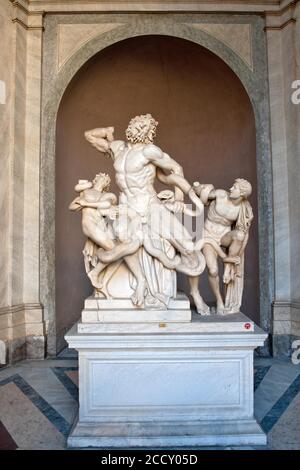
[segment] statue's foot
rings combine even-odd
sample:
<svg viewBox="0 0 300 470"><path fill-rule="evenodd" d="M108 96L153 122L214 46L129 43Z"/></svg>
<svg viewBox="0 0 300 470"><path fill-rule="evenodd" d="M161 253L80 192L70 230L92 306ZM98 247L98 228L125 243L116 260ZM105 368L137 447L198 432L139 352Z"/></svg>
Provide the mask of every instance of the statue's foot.
<svg viewBox="0 0 300 470"><path fill-rule="evenodd" d="M97 298L106 298L106 295L101 290L95 289L94 292L94 297Z"/></svg>
<svg viewBox="0 0 300 470"><path fill-rule="evenodd" d="M223 259L223 262L227 263L231 263L237 265L239 265L241 260L240 256L228 256Z"/></svg>
<svg viewBox="0 0 300 470"><path fill-rule="evenodd" d="M224 303L222 302L217 302L217 306L216 311L217 315L226 315Z"/></svg>
<svg viewBox="0 0 300 470"><path fill-rule="evenodd" d="M223 283L225 284L229 284L232 279L232 264L226 262L223 277Z"/></svg>
<svg viewBox="0 0 300 470"><path fill-rule="evenodd" d="M111 299L112 297L109 293L104 285L100 287L102 288L95 288L94 293L94 297L96 298L100 298Z"/></svg>
<svg viewBox="0 0 300 470"><path fill-rule="evenodd" d="M197 313L199 313L201 315L206 316L210 315L210 309L209 307L204 301L198 291L197 293L191 294L193 298L196 307Z"/></svg>
<svg viewBox="0 0 300 470"><path fill-rule="evenodd" d="M227 270L227 273L225 270L223 277L223 283L225 284L229 284L231 280L231 276L229 270Z"/></svg>
<svg viewBox="0 0 300 470"><path fill-rule="evenodd" d="M143 306L146 293L146 283L147 282L143 281L138 282L138 283L135 291L131 297L132 303L137 307L141 307Z"/></svg>
<svg viewBox="0 0 300 470"><path fill-rule="evenodd" d="M88 273L88 276L92 284L96 289L100 289L102 288L102 284L100 283L98 279L99 273L95 272L93 270Z"/></svg>

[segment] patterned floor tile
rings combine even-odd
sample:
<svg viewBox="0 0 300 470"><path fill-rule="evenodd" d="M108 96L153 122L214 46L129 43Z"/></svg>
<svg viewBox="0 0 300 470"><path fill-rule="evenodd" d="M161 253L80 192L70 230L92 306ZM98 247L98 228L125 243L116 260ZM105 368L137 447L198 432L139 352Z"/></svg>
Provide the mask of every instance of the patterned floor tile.
<svg viewBox="0 0 300 470"><path fill-rule="evenodd" d="M78 388L79 379L78 376L78 371L66 371L66 375L70 378L77 387Z"/></svg>
<svg viewBox="0 0 300 470"><path fill-rule="evenodd" d="M17 445L12 437L2 422L1 420L0 422L0 450L13 450L17 449Z"/></svg>
<svg viewBox="0 0 300 470"><path fill-rule="evenodd" d="M75 418L77 405L77 396L72 397L66 388L53 372L53 368L41 369L37 365L29 370L27 369L23 371L22 376L27 383L51 406L71 424Z"/></svg>
<svg viewBox="0 0 300 470"><path fill-rule="evenodd" d="M263 430L267 433L269 433L273 427L278 421L279 419L287 409L294 399L299 393L300 389L300 373L296 378L290 385L285 392L277 401L273 406L268 412L260 423Z"/></svg>
<svg viewBox="0 0 300 470"><path fill-rule="evenodd" d="M53 423L58 418L55 414L50 416L52 410L42 402L37 407L37 400L33 403L20 389L14 382L10 382L0 388L0 418L5 427L20 449L49 449L49 443L52 449L61 449L65 447L65 435L69 432L69 428L65 426L59 430ZM33 398L37 399L36 395Z"/></svg>
<svg viewBox="0 0 300 470"><path fill-rule="evenodd" d="M78 357L78 353L75 349L69 348L65 348L64 350L60 352L56 358L57 359L59 360L64 359L77 359Z"/></svg>
<svg viewBox="0 0 300 470"><path fill-rule="evenodd" d="M254 369L254 390L255 392L264 378L269 370L271 366L269 365L267 366L256 366Z"/></svg>
<svg viewBox="0 0 300 470"><path fill-rule="evenodd" d="M296 396L291 402L286 410L274 425L268 435L269 444L273 449L282 450L300 450L300 391Z"/></svg>
<svg viewBox="0 0 300 470"><path fill-rule="evenodd" d="M290 385L297 377L300 372L299 368L290 364L282 363L281 364L275 363L269 370L263 379L261 385L257 387L254 398L255 404L255 415L258 421L261 422L265 416L286 391Z"/></svg>
<svg viewBox="0 0 300 470"><path fill-rule="evenodd" d="M66 389L67 389L72 398L77 401L78 399L78 369L74 367L54 367L56 368L51 368L51 369L65 388ZM74 374L74 380L72 380L69 374L73 374L72 373ZM77 385L74 381L76 377L77 375Z"/></svg>

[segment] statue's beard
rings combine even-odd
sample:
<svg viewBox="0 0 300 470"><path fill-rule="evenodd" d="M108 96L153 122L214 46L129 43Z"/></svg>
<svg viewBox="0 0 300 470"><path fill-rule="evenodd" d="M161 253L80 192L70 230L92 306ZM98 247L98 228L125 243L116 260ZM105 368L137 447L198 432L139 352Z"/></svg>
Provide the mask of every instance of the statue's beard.
<svg viewBox="0 0 300 470"><path fill-rule="evenodd" d="M137 132L136 130L132 131L132 130L129 126L126 131L126 137L129 142L134 143L140 143L149 144L153 143L154 135L155 137L155 133L151 130L145 133L144 131Z"/></svg>

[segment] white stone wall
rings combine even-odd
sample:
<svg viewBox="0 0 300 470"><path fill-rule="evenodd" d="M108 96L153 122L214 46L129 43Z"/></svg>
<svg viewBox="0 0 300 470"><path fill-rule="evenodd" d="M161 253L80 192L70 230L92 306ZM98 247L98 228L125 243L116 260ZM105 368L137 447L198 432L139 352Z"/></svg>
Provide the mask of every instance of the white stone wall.
<svg viewBox="0 0 300 470"><path fill-rule="evenodd" d="M1 271L0 294L0 340L4 340L6 347L6 360L11 361L30 356L41 356L44 342L44 329L41 306L39 302L39 179L38 171L39 165L40 93L41 41L40 15L28 16L22 4L18 5L7 0L2 0L0 4L0 25L2 41L0 51L0 78L5 84L6 96L0 105L0 114L1 130L0 139L1 157L0 161L1 181L0 189L1 203L1 238L0 259Z"/></svg>
<svg viewBox="0 0 300 470"><path fill-rule="evenodd" d="M292 196L293 218L291 221L292 225L291 234L291 240L292 250L297 256L293 256L292 275L293 282L292 287L292 299L300 303L300 245L299 247L300 241L300 103L296 105L292 105L294 109L293 112L294 151L292 156L291 175L290 183L295 194ZM292 78L300 82L300 2L298 2L295 8L294 17L297 21L294 25L294 59L295 61L293 69L294 74ZM300 99L300 91L298 94L298 99ZM298 321L300 322L300 317Z"/></svg>
<svg viewBox="0 0 300 470"><path fill-rule="evenodd" d="M295 182L293 180L293 186L295 189L294 201L295 211L295 217L293 221L293 225L291 239L292 251L297 254L297 258L294 258L294 262L292 268L292 277L293 281L292 288L292 297L293 301L292 308L292 334L300 337L300 103L296 105L295 128L295 132L296 136L294 161L296 162ZM294 15L296 22L294 26L295 68L295 74L294 79L299 81L300 85L300 1L296 4ZM297 96L300 100L300 91Z"/></svg>
<svg viewBox="0 0 300 470"><path fill-rule="evenodd" d="M300 330L300 248L299 244L300 222L300 129L300 105L292 103L292 84L296 79L300 80L299 58L300 54L300 3L285 2L286 7L281 9L281 13L276 15L272 14L267 15L267 31L269 74L273 173L275 258L275 290L273 331L274 335L273 340L274 354L280 354L288 351L294 336L299 336Z"/></svg>
<svg viewBox="0 0 300 470"><path fill-rule="evenodd" d="M10 191L9 183L10 181L10 141L12 114L11 112L12 108L11 104L12 100L12 85L11 85L13 69L13 65L11 60L12 54L13 30L13 25L11 22L11 16L12 6L7 2L0 2L0 26L2 41L2 46L0 49L0 77L1 83L0 110L0 126L1 130L0 137L0 169L1 179L0 190L1 212L1 241L0 260L1 272L0 295L0 308L7 306L9 302L9 298L11 294L9 270L10 270L9 243Z"/></svg>

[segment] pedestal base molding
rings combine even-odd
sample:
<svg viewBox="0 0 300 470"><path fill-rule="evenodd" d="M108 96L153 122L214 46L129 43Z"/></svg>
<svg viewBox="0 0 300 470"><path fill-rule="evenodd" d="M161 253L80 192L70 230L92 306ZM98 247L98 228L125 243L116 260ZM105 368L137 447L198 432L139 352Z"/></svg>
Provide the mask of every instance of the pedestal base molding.
<svg viewBox="0 0 300 470"><path fill-rule="evenodd" d="M19 305L11 306L0 309L0 338L4 343L5 346L4 363L10 363L25 359L43 359L45 356L45 329L43 319L43 310L41 304L21 304Z"/></svg>

